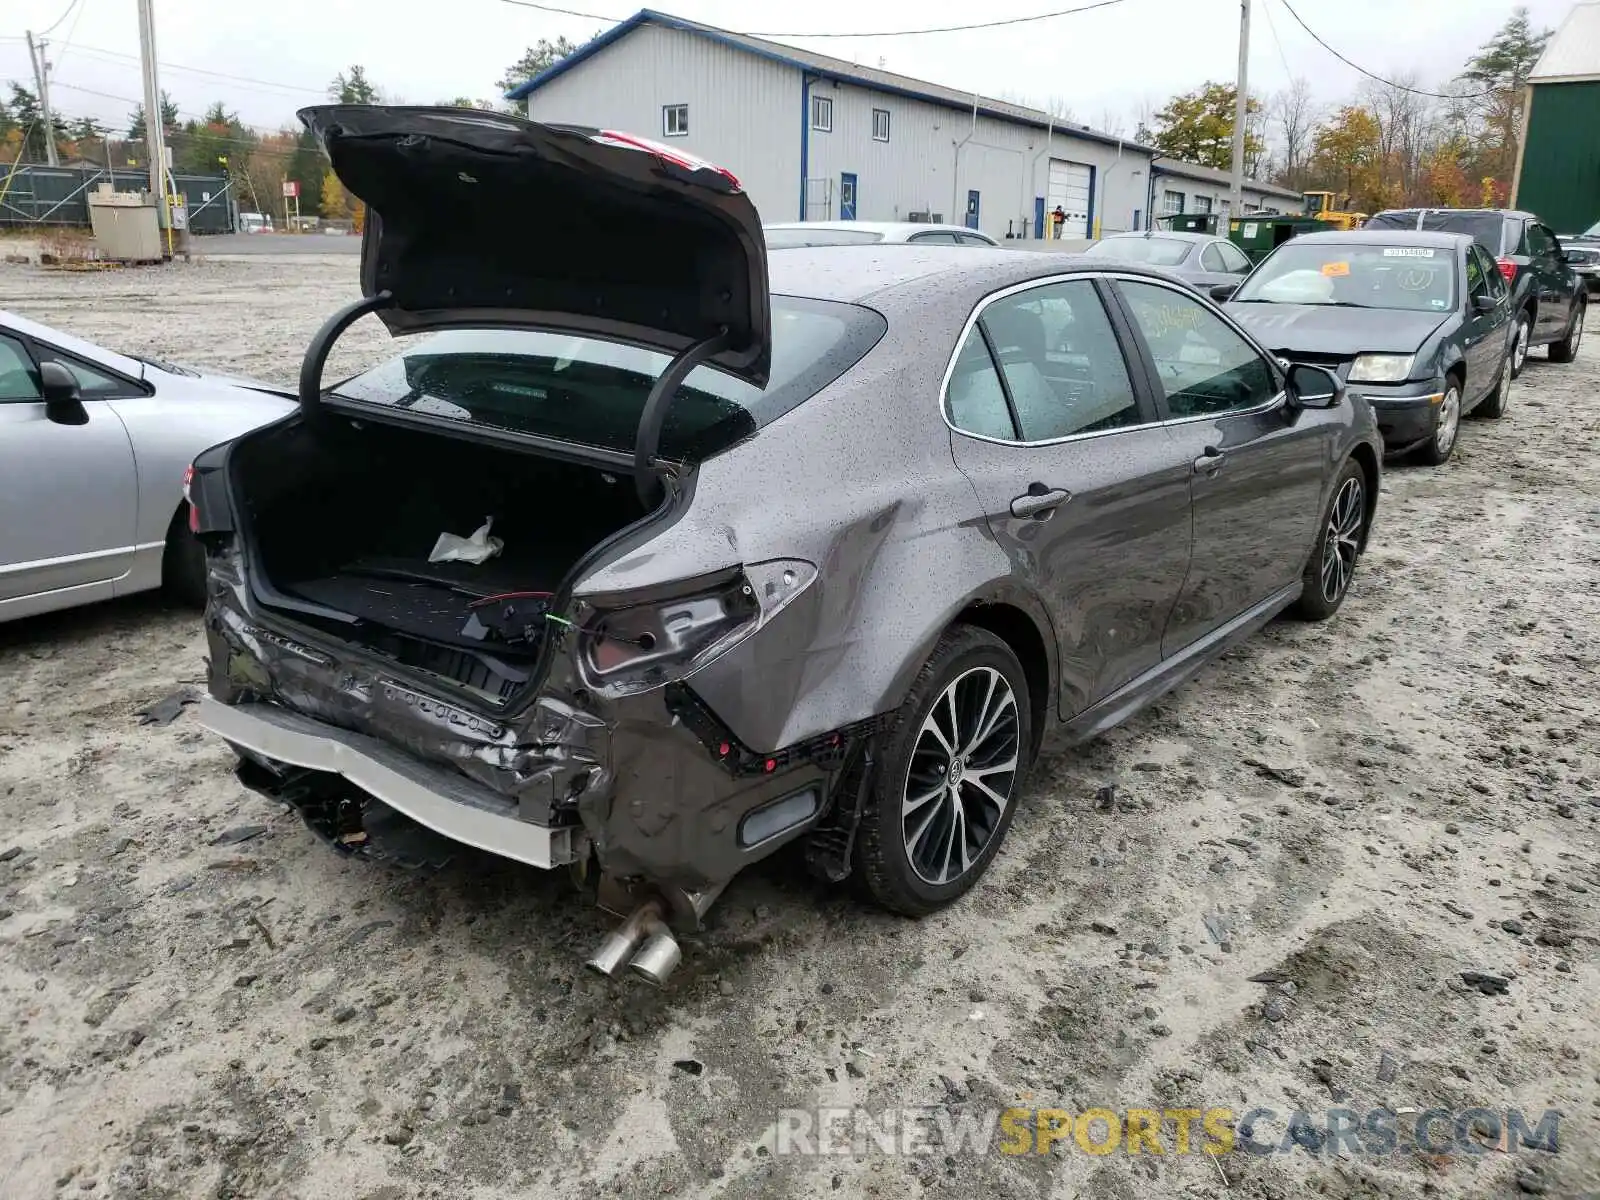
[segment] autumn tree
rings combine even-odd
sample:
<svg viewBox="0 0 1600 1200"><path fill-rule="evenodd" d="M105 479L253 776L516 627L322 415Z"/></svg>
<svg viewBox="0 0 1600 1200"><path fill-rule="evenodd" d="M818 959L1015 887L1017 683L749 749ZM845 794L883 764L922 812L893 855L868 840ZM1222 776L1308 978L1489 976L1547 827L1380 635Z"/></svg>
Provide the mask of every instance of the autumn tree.
<svg viewBox="0 0 1600 1200"><path fill-rule="evenodd" d="M1313 136L1312 174L1323 190L1336 191L1350 198L1351 206L1371 212L1383 206L1379 168L1381 157L1381 131L1377 118L1369 111L1357 104L1341 107L1330 122L1318 127Z"/></svg>
<svg viewBox="0 0 1600 1200"><path fill-rule="evenodd" d="M298 183L301 212L321 213L323 196L322 191L326 168L326 159L314 136L307 130L302 130L295 140L293 151L289 157L283 176Z"/></svg>
<svg viewBox="0 0 1600 1200"><path fill-rule="evenodd" d="M259 137L242 124L236 114L228 111L219 101L208 108L202 118L188 121L183 127L182 151L174 151L173 160L178 171L187 173L232 175L245 171Z"/></svg>
<svg viewBox="0 0 1600 1200"><path fill-rule="evenodd" d="M1514 168L1528 80L1553 31L1533 32L1527 7L1517 7L1496 34L1468 61L1458 81L1471 90L1459 101L1485 146L1480 166L1501 180L1508 180Z"/></svg>
<svg viewBox="0 0 1600 1200"><path fill-rule="evenodd" d="M161 94L162 130L169 133L178 129L181 123L181 116L176 104L164 89ZM143 104L136 106L129 116L128 141L141 142L146 138L145 113Z"/></svg>
<svg viewBox="0 0 1600 1200"><path fill-rule="evenodd" d="M1303 77L1295 77L1288 85L1273 96L1270 105L1271 126L1284 156L1277 176L1278 182L1289 188L1298 189L1303 185L1306 165L1311 153L1312 132L1316 119L1316 110L1309 81Z"/></svg>
<svg viewBox="0 0 1600 1200"><path fill-rule="evenodd" d="M9 84L11 96L7 107L12 121L21 132L23 159L41 162L47 159L47 142L41 108L36 93L13 81ZM55 122L59 128L60 121L58 116Z"/></svg>
<svg viewBox="0 0 1600 1200"><path fill-rule="evenodd" d="M578 50L580 46L561 35L553 41L542 38L533 46L528 47L522 56L507 68L504 74L495 85L502 95L542 73L547 69ZM527 100L515 101L517 111L527 114Z"/></svg>
<svg viewBox="0 0 1600 1200"><path fill-rule="evenodd" d="M1154 144L1167 156L1222 170L1231 170L1237 89L1231 85L1209 82L1197 90L1173 97L1155 116ZM1247 123L1245 150L1247 163L1258 161L1265 148L1261 137L1250 131ZM1260 101L1252 97L1247 100L1247 114L1260 113Z"/></svg>

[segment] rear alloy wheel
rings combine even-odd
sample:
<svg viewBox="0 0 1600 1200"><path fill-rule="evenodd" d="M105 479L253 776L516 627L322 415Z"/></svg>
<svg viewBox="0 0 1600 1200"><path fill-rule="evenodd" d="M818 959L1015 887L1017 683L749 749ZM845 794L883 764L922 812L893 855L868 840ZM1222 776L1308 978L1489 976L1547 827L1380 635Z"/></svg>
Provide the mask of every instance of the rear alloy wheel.
<svg viewBox="0 0 1600 1200"><path fill-rule="evenodd" d="M1435 466L1441 465L1449 459L1457 439L1461 416L1461 399L1460 386L1451 378L1446 383L1446 388L1442 400L1437 409L1433 434L1418 454L1422 462Z"/></svg>
<svg viewBox="0 0 1600 1200"><path fill-rule="evenodd" d="M883 907L908 916L925 916L958 898L977 881L994 857L1010 825L1032 755L1032 721L1025 674L1009 646L987 630L959 626L946 634L917 678L887 739L856 843L857 867L870 893Z"/></svg>
<svg viewBox="0 0 1600 1200"><path fill-rule="evenodd" d="M1520 377L1526 362L1530 345L1532 321L1529 312L1523 311L1517 315L1512 341L1512 375L1514 379Z"/></svg>
<svg viewBox="0 0 1600 1200"><path fill-rule="evenodd" d="M1550 360L1555 363L1566 364L1574 361L1582 339L1584 322L1586 314L1586 303L1580 299L1574 304L1574 313L1564 338L1560 341L1552 344L1549 351Z"/></svg>
<svg viewBox="0 0 1600 1200"><path fill-rule="evenodd" d="M1491 393L1483 399L1473 411L1473 415L1491 419L1503 417L1509 406L1513 378L1511 358L1509 349L1503 360L1499 382Z"/></svg>
<svg viewBox="0 0 1600 1200"><path fill-rule="evenodd" d="M1332 496L1319 528L1319 540L1302 574L1302 593L1293 610L1294 615L1306 620L1325 620L1339 609L1348 591L1361 552L1361 542L1367 511L1367 477L1361 466L1353 461L1347 461L1336 480Z"/></svg>

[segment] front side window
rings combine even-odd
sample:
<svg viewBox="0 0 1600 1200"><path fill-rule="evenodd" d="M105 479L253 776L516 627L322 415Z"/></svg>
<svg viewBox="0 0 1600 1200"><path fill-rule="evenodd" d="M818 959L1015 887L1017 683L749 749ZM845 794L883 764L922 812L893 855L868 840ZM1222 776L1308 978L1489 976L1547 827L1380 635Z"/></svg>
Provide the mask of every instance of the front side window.
<svg viewBox="0 0 1600 1200"><path fill-rule="evenodd" d="M124 398L141 394L141 390L129 384L122 379L96 369L80 361L52 351L36 343L42 360L54 361L66 368L76 381L83 399L109 399Z"/></svg>
<svg viewBox="0 0 1600 1200"><path fill-rule="evenodd" d="M1142 421L1124 357L1093 282L1079 280L1042 286L1000 298L987 306L967 338L953 374L950 395L951 421L959 428L989 436L1040 442L1137 425ZM991 377L982 367L992 348L991 372L998 362L998 374ZM993 432L1003 425L1015 422L1016 434ZM1001 407L995 408L995 390L999 391Z"/></svg>
<svg viewBox="0 0 1600 1200"><path fill-rule="evenodd" d="M1118 285L1155 361L1171 417L1180 418L1219 414L1256 408L1269 402L1278 393L1277 379L1267 361L1255 348L1197 298L1171 287L1122 280Z"/></svg>
<svg viewBox="0 0 1600 1200"><path fill-rule="evenodd" d="M812 129L823 132L831 132L832 126L832 99L824 96L812 96Z"/></svg>
<svg viewBox="0 0 1600 1200"><path fill-rule="evenodd" d="M688 107L686 103L663 106L663 135L669 137L684 136L688 135Z"/></svg>
<svg viewBox="0 0 1600 1200"><path fill-rule="evenodd" d="M1409 311L1448 312L1456 307L1457 251L1452 247L1408 245L1398 241L1342 242L1324 243L1295 239L1273 250L1233 296L1233 302L1325 305Z"/></svg>
<svg viewBox="0 0 1600 1200"><path fill-rule="evenodd" d="M8 336L0 335L0 402L11 401L40 401L42 396L31 358L21 343Z"/></svg>
<svg viewBox="0 0 1600 1200"><path fill-rule="evenodd" d="M874 109L872 116L872 137L874 141L885 142L890 141L890 111L883 109Z"/></svg>

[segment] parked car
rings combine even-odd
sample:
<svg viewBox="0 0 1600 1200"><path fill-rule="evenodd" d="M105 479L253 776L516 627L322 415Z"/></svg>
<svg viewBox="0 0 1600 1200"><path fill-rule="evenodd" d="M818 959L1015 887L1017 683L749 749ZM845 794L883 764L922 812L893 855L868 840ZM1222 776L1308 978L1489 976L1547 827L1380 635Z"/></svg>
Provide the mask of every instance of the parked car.
<svg viewBox="0 0 1600 1200"><path fill-rule="evenodd" d="M1366 230L1305 234L1275 249L1237 289L1219 288L1212 295L1229 299L1228 311L1262 343L1284 357L1328 366L1372 404L1387 448L1399 452L1414 450L1435 466L1449 459L1456 443L1461 415L1475 410L1486 417L1502 417L1510 401L1515 332L1509 287L1493 260L1469 234Z"/></svg>
<svg viewBox="0 0 1600 1200"><path fill-rule="evenodd" d="M764 226L763 231L768 249L856 244L905 243L994 247L1001 244L981 231L961 226L907 222L873 222L849 220L777 223Z"/></svg>
<svg viewBox="0 0 1600 1200"><path fill-rule="evenodd" d="M766 251L755 208L731 174L655 143L488 113L330 105L303 111L341 180L369 205L361 299L329 321L307 351L298 417L201 454L190 489L210 567L210 692L200 720L244 754L243 780L298 807L335 846L370 849L403 815L448 837L540 868L599 861L601 901L629 917L589 964L661 980L678 960L670 923L692 923L737 872L800 837L815 871L836 881L855 869L881 904L906 915L931 913L968 891L999 851L1043 738L1085 739L1115 725L1284 610L1322 620L1343 603L1378 499L1381 445L1370 410L1320 367L1283 367L1207 299L1152 270L1073 257L908 246ZM418 342L371 370L325 390L320 367L341 329L368 311ZM460 235L508 203L559 237L492 245ZM619 227L645 235L622 246L597 235Z"/></svg>
<svg viewBox="0 0 1600 1200"><path fill-rule="evenodd" d="M1084 251L1091 258L1138 263L1161 268L1202 290L1229 283L1238 283L1250 270L1252 264L1244 252L1228 239L1200 233L1176 232L1129 232L1106 237Z"/></svg>
<svg viewBox="0 0 1600 1200"><path fill-rule="evenodd" d="M181 489L184 470L202 449L293 411L293 399L254 385L107 350L13 314L0 312L0 622L163 586L177 598L198 604L204 597L204 558L187 525Z"/></svg>
<svg viewBox="0 0 1600 1200"><path fill-rule="evenodd" d="M1588 295L1592 297L1600 292L1600 222L1596 224L1581 234L1571 235L1563 234L1558 237L1566 261L1573 271L1584 284Z"/></svg>
<svg viewBox="0 0 1600 1200"><path fill-rule="evenodd" d="M1511 307L1516 324L1513 378L1521 375L1530 347L1547 345L1551 362L1571 363L1582 339L1587 287L1565 260L1557 236L1530 212L1492 209L1407 209L1383 211L1371 217L1364 228L1375 230L1405 229L1463 233L1472 236L1495 260L1511 291Z"/></svg>

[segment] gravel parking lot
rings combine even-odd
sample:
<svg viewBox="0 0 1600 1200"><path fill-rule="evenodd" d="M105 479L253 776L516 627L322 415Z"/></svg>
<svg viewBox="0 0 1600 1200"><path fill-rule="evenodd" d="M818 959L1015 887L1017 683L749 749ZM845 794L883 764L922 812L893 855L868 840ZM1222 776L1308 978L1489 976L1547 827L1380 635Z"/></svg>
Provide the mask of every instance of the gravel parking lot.
<svg viewBox="0 0 1600 1200"><path fill-rule="evenodd" d="M1577 365L1531 362L1503 422L1469 421L1446 468L1390 467L1374 540L1344 611L1324 626L1278 623L1183 690L1090 747L1043 762L997 866L964 903L919 924L885 916L780 860L729 888L668 992L588 976L580 964L610 922L567 896L563 880L477 857L434 877L400 876L340 861L297 821L235 783L229 754L185 713L167 725L140 725L138 711L204 675L197 618L144 599L0 626L0 1196L280 1197L855 1196L908 1197L1580 1197L1600 1190L1600 688L1600 319ZM0 274L0 306L109 345L289 383L313 328L356 288L354 260L328 256L76 275L13 267ZM1269 1109L1254 1138L1289 1150L1263 1155L1092 1154L1069 1138L1050 1153L780 1155L771 1132L780 1108L933 1106L959 1117L1013 1106ZM1419 1113L1559 1109L1559 1152L1504 1152L1488 1127L1477 1153L1406 1150ZM1321 1143L1328 1108L1397 1111L1401 1149L1377 1158ZM341 344L346 366L384 349L374 321Z"/></svg>

